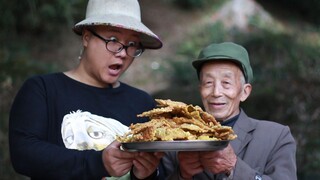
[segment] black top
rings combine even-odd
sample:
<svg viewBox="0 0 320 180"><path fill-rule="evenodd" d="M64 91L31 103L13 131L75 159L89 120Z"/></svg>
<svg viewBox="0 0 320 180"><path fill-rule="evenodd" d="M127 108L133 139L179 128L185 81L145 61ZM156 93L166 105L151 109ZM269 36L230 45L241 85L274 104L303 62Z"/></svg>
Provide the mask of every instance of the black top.
<svg viewBox="0 0 320 180"><path fill-rule="evenodd" d="M18 172L34 179L100 179L108 175L102 163L102 155L101 151L87 150L82 151L67 149L64 145L61 134L61 124L64 116L78 110L87 111L95 115L115 119L128 126L132 123L143 122L147 119L138 118L137 114L147 111L155 107L154 99L144 91L132 87L122 82L118 88L99 88L87 85L74 80L61 73L45 75L32 77L25 82L15 98L10 114L9 129L9 138L11 158L14 169Z"/></svg>

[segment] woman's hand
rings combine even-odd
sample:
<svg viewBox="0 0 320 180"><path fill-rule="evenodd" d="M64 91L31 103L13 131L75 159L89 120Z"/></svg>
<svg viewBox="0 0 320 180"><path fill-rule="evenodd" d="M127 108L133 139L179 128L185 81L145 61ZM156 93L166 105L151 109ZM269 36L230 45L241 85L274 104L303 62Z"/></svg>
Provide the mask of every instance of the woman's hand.
<svg viewBox="0 0 320 180"><path fill-rule="evenodd" d="M193 176L203 171L203 168L200 162L200 158L199 160L200 154L202 152L178 152L178 156L180 167L180 176L185 179L192 179Z"/></svg>
<svg viewBox="0 0 320 180"><path fill-rule="evenodd" d="M164 153L160 152L151 153L147 152L139 152L137 156L135 158L133 162L134 167L133 168L133 172L136 178L137 177L139 179L144 179L148 177L157 170L160 160L164 155Z"/></svg>
<svg viewBox="0 0 320 180"><path fill-rule="evenodd" d="M105 169L106 169L110 176L113 176L118 177L123 175L129 172L133 166L133 162L135 158L138 154L137 152L128 152L120 150L121 143L117 141L114 141L102 151L102 158Z"/></svg>

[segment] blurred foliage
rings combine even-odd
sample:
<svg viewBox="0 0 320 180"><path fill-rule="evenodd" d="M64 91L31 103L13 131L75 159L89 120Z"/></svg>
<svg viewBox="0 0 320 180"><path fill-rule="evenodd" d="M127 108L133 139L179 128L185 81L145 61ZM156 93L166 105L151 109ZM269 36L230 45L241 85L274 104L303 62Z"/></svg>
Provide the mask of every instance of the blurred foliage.
<svg viewBox="0 0 320 180"><path fill-rule="evenodd" d="M1 179L24 179L24 177L16 174L11 166L8 148L8 120L11 103L17 91L26 78L32 75L53 72L58 70L55 64L42 59L34 59L32 52L35 48L32 44L41 44L37 51L41 51L44 47L57 41L57 37L62 29L71 27L84 16L85 8L87 0L71 0L67 1L63 0L26 0L22 1L14 0L8 1L4 0L0 0L0 25L1 29L0 34L0 121L0 175Z"/></svg>
<svg viewBox="0 0 320 180"><path fill-rule="evenodd" d="M319 16L320 8L320 1L318 0L302 0L304 1L298 0L270 0L266 1L262 0L256 0L260 3L263 4L268 3L274 5L272 6L277 6L282 9L286 11L290 11L295 13L292 14L298 15L295 17L299 17L298 16L309 22L310 22L319 26L320 22Z"/></svg>
<svg viewBox="0 0 320 180"><path fill-rule="evenodd" d="M173 71L170 77L171 81L175 84L179 86L184 85L182 86L187 86L194 87L196 81L198 81L196 73L191 65L191 61L197 58L198 55L202 48L208 45L213 42L220 42L232 39L231 38L233 33L227 33L224 28L222 23L218 23L209 25L197 31L197 33L191 36L189 40L184 42L179 45L175 59L169 59L168 62L170 62L173 69Z"/></svg>
<svg viewBox="0 0 320 180"><path fill-rule="evenodd" d="M204 10L209 7L210 8L213 10L218 8L219 7L227 1L229 0L166 0L175 6L179 8L187 11L194 10Z"/></svg>
<svg viewBox="0 0 320 180"><path fill-rule="evenodd" d="M33 59L25 48L21 47L11 47L7 48L0 48L0 93L0 97L1 101L0 106L0 145L2 150L7 150L0 153L0 174L2 179L15 179L12 175L14 172L11 166L7 166L10 164L9 152L7 151L8 147L7 135L8 131L8 120L9 116L10 106L15 95L17 91L25 79L30 76L36 74L41 74L49 72L52 72L56 70L55 66L46 62L42 62L38 60ZM17 179L21 179L23 177L16 177Z"/></svg>
<svg viewBox="0 0 320 180"><path fill-rule="evenodd" d="M252 65L255 72L255 80L254 89L250 100L245 105L249 112L260 118L273 120L290 126L298 144L297 157L297 161L299 173L306 172L319 172L320 162L320 157L319 153L320 145L320 141L314 137L319 137L320 133L319 129L320 125L319 119L320 115L320 109L317 102L320 100L320 63L319 59L320 55L320 40L315 39L316 43L306 41L302 43L297 40L298 34L276 34L265 32L252 37L242 44L251 52Z"/></svg>
<svg viewBox="0 0 320 180"><path fill-rule="evenodd" d="M0 21L0 26L2 27L1 34L2 38L9 34L13 35L16 34L37 35L41 34L46 33L46 35L53 34L57 31L61 30L61 27L66 26L72 27L77 20L84 17L85 7L87 0L67 0L69 1L61 0L23 0L25 1L13 0L8 1L4 0L1 0L0 12L1 16Z"/></svg>
<svg viewBox="0 0 320 180"><path fill-rule="evenodd" d="M175 5L184 9L191 9L202 8L208 5L211 5L212 4L212 0L171 0L174 5L175 3Z"/></svg>

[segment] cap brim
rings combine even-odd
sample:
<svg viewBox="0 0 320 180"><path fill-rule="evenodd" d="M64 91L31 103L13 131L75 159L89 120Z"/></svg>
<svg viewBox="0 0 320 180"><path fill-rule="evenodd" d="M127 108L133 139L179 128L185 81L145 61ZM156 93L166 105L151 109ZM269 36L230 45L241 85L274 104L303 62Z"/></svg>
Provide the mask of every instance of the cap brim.
<svg viewBox="0 0 320 180"><path fill-rule="evenodd" d="M131 17L127 16L115 15L109 14L106 16L100 16L90 17L76 24L73 29L76 34L81 35L83 27L88 26L99 26L97 25L110 26L117 27L121 28L135 31L139 33L141 42L145 49L157 49L161 48L163 44L162 43L158 36L156 35L142 23L139 21Z"/></svg>

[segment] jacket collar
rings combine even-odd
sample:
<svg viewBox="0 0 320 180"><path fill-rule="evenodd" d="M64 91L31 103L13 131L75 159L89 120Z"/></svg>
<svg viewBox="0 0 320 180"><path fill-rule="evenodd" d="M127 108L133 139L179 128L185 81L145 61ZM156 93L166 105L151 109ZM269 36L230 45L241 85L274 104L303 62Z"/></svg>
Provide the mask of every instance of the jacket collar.
<svg viewBox="0 0 320 180"><path fill-rule="evenodd" d="M234 123L233 129L237 137L236 139L230 142L230 143L232 146L236 155L239 155L245 146L250 142L253 137L251 132L256 128L257 124L257 123L247 116L243 110L241 109L239 117L235 124Z"/></svg>

